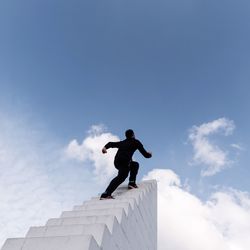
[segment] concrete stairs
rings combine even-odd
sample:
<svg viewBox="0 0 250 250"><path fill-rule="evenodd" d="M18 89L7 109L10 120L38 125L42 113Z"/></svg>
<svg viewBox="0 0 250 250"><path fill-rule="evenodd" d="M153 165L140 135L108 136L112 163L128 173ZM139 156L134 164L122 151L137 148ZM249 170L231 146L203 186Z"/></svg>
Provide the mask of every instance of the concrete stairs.
<svg viewBox="0 0 250 250"><path fill-rule="evenodd" d="M25 238L19 238L7 239L1 250L116 250L157 250L157 185L155 180L141 182L138 189L128 190L126 185L121 185L114 193L115 200L101 200L97 197L85 202L81 205L74 206L73 211L64 211L59 218L55 218L49 219L45 226L33 227L30 228Z"/></svg>

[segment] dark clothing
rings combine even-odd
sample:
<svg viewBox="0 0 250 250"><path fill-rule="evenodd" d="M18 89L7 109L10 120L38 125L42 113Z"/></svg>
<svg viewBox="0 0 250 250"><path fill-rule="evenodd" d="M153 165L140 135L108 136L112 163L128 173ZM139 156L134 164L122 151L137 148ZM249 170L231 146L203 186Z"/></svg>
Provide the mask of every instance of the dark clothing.
<svg viewBox="0 0 250 250"><path fill-rule="evenodd" d="M109 195L111 195L120 184L123 183L128 176L129 172L130 173L129 182L134 183L136 182L136 176L138 172L139 166L139 165L137 162L133 161L131 161L129 165L121 165L119 169L118 170L118 174L110 183L105 192L106 193Z"/></svg>
<svg viewBox="0 0 250 250"><path fill-rule="evenodd" d="M141 142L138 140L134 138L129 138L131 139L126 139L122 141L118 142L110 142L105 145L105 147L106 149L111 148L118 148L118 150L115 157L115 165L120 165L119 163L125 164L129 164L131 162L134 152L138 149L142 155L146 158L150 158L151 156L144 148Z"/></svg>
<svg viewBox="0 0 250 250"><path fill-rule="evenodd" d="M134 138L130 138L119 142L110 142L105 145L105 149L112 148L118 148L118 150L115 157L114 164L116 168L117 170L118 168L118 174L110 183L105 192L109 195L111 195L114 190L123 182L124 182L130 172L130 175L129 182L134 183L136 182L136 176L138 172L139 166L138 162L132 161L132 157L135 151L138 149L142 155L146 158L150 158L151 154L146 151L140 141Z"/></svg>

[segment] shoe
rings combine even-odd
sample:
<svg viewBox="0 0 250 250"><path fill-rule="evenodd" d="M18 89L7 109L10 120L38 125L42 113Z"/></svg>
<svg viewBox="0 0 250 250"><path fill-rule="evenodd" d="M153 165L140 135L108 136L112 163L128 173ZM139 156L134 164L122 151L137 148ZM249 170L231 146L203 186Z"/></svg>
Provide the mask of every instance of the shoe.
<svg viewBox="0 0 250 250"><path fill-rule="evenodd" d="M139 187L134 183L129 183L128 185L128 189L135 189Z"/></svg>
<svg viewBox="0 0 250 250"><path fill-rule="evenodd" d="M114 197L105 193L104 193L100 196L100 200L114 199Z"/></svg>

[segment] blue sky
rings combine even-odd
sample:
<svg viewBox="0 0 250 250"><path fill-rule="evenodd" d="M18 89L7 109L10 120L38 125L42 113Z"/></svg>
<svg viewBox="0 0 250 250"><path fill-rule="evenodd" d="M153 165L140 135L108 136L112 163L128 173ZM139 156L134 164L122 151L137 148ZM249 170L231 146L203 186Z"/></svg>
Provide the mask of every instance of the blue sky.
<svg viewBox="0 0 250 250"><path fill-rule="evenodd" d="M249 3L243 1L206 1L202 2L192 1L82 1L21 1L2 1L1 6L1 20L2 39L0 47L1 53L1 88L2 110L7 106L12 110L20 112L30 112L38 123L46 124L49 131L61 140L66 141L73 137L80 139L92 124L104 123L112 133L122 136L124 130L129 127L134 128L138 135L154 153L157 159L161 162L161 158L168 160L163 154L168 150L178 151L178 158L182 158L186 149L182 144L187 139L187 131L193 126L223 117L227 117L235 121L237 127L233 141L249 144L248 128L250 121L247 114L249 103L249 20Z"/></svg>
<svg viewBox="0 0 250 250"><path fill-rule="evenodd" d="M124 129L133 128L146 147L153 152L154 157L150 160L145 160L137 154L142 166L140 177L154 168L172 168L183 180L188 179L193 192L205 199L213 186L227 186L248 192L250 171L248 167L249 159L248 149L250 142L249 132L250 80L249 68L250 64L250 32L250 3L244 0L196 1L187 0L169 1L158 0L154 1L146 0L110 1L76 0L68 1L56 0L30 1L5 0L0 2L0 29L1 33L0 50L0 110L6 119L11 121L24 120L24 130L34 129L51 143L65 146L74 139L81 143L92 125L104 124L109 132L123 139ZM203 163L189 165L193 158L193 145L188 139L191 127L209 123L224 117L235 123L235 129L229 137L219 133L209 135L210 142L229 154L227 158L234 162L228 167L212 176L201 177L200 173ZM241 145L243 150L230 147L231 144ZM49 172L52 180L55 173ZM42 144L45 148L46 140Z"/></svg>

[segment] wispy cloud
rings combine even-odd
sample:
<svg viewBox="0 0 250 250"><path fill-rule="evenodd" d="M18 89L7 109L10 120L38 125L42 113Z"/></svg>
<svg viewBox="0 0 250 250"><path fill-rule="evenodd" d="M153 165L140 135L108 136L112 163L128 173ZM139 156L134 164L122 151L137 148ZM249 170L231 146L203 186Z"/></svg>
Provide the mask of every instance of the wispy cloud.
<svg viewBox="0 0 250 250"><path fill-rule="evenodd" d="M182 187L180 179L172 170L166 169L154 169L145 176L144 179L156 179L158 182L158 249L163 250L167 249L180 250L248 250L250 243L250 198L249 193L243 192L233 189L229 189L219 190L211 195L209 199L204 202L194 195L186 190Z"/></svg>
<svg viewBox="0 0 250 250"><path fill-rule="evenodd" d="M239 144L234 144L236 143L232 144L231 143L231 147L240 151L244 151L246 149L244 147Z"/></svg>
<svg viewBox="0 0 250 250"><path fill-rule="evenodd" d="M0 245L6 237L13 236L21 236L28 227L32 220L34 224L36 224L43 221L46 217L55 215L55 212L62 208L57 196L56 192L54 192L49 179L46 173L43 169L43 164L45 163L39 155L39 142L37 139L34 131L23 129L24 124L19 120L14 121L1 114L0 117L0 197Z"/></svg>
<svg viewBox="0 0 250 250"><path fill-rule="evenodd" d="M189 134L189 139L192 144L194 152L193 161L192 163L198 165L202 165L206 167L201 171L202 176L210 176L215 174L219 172L227 166L230 162L226 151L223 150L215 144L209 140L209 136L216 134L222 134L225 136L231 135L234 131L235 127L234 121L225 118L221 118L211 122L203 124L199 126L193 126Z"/></svg>
<svg viewBox="0 0 250 250"><path fill-rule="evenodd" d="M48 218L59 216L62 210L66 210L88 198L92 195L96 195L102 188L100 183L93 182L93 174L88 168L89 163L79 164L76 162L70 162L61 157L62 145L57 144L55 139L50 137L45 131L35 129L30 121L26 121L22 118L14 117L0 112L0 248L6 238L13 237L23 237L30 226L41 225L45 223Z"/></svg>

